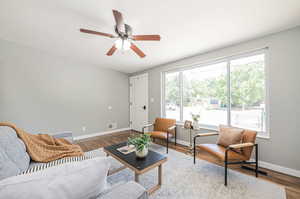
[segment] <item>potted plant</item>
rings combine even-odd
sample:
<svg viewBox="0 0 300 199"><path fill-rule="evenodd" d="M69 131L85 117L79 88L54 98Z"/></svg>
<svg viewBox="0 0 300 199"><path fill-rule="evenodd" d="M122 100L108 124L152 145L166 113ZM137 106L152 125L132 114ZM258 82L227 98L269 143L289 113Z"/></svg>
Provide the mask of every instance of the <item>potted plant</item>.
<svg viewBox="0 0 300 199"><path fill-rule="evenodd" d="M195 114L191 113L191 114L193 121L193 127L194 129L198 129L199 128L199 124L200 114Z"/></svg>
<svg viewBox="0 0 300 199"><path fill-rule="evenodd" d="M134 137L128 138L128 144L130 145L134 145L136 150L135 151L137 157L139 158L143 158L147 156L148 152L148 148L151 142L151 135L149 134L141 134L141 135Z"/></svg>

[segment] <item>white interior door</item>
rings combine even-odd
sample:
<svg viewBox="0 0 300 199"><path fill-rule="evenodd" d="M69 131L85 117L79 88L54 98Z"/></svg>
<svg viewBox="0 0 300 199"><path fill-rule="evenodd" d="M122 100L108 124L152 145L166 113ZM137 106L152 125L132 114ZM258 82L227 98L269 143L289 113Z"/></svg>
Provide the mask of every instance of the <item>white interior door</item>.
<svg viewBox="0 0 300 199"><path fill-rule="evenodd" d="M148 122L148 74L143 74L136 76L130 77L130 125L133 130L140 131L141 133L143 125L147 124Z"/></svg>

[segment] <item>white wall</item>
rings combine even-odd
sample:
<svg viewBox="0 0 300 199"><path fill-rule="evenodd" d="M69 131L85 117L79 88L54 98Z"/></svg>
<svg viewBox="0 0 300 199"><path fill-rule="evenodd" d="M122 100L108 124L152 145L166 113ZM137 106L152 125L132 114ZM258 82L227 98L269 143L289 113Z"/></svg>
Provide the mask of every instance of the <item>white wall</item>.
<svg viewBox="0 0 300 199"><path fill-rule="evenodd" d="M152 122L155 117L160 116L161 110L161 72L172 69L195 63L205 62L228 56L269 46L269 57L268 64L269 70L268 74L269 78L270 102L269 100L270 112L270 139L258 139L260 150L260 160L273 164L297 170L300 176L300 158L299 154L300 148L300 84L299 76L300 72L300 26L293 29L253 40L203 54L181 60L168 64L156 67L144 72L149 72L149 98L154 98L154 102L149 104L149 117ZM179 129L179 138L188 141L188 135ZM216 142L212 139L204 139L204 142Z"/></svg>
<svg viewBox="0 0 300 199"><path fill-rule="evenodd" d="M44 132L48 133L60 131L73 131L76 136L92 133L96 133L109 130L107 126L109 122L117 122L119 128L125 128L129 126L129 96L128 75L111 70L105 69L100 66L94 66L71 61L65 58L53 56L46 53L9 42L0 40L0 121L10 121L15 123L20 127L30 132ZM86 131L82 132L82 126L86 126ZM108 110L108 106L112 106L112 110Z"/></svg>

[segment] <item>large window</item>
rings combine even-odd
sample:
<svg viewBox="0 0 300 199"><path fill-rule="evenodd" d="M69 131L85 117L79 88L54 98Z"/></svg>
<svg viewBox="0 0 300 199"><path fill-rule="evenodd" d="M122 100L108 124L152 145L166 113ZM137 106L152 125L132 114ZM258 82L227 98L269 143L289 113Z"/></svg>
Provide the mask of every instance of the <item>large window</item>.
<svg viewBox="0 0 300 199"><path fill-rule="evenodd" d="M200 114L200 125L204 127L214 128L222 124L255 130L261 132L266 132L266 105L265 101L266 97L265 78L265 51L260 51L246 56L232 57L223 60L217 63L204 65L197 67L187 68L176 71L164 73L164 93L163 112L165 117L169 118L173 118L178 121L191 120L191 114Z"/></svg>

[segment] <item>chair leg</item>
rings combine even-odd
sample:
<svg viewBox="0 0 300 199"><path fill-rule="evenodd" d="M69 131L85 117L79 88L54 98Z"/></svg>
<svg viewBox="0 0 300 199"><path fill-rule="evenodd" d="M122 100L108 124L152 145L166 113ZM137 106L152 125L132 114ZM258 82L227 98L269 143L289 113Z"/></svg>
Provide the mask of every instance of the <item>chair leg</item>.
<svg viewBox="0 0 300 199"><path fill-rule="evenodd" d="M196 162L196 136L194 139L194 149L193 147L194 153L193 152L194 157L194 165Z"/></svg>
<svg viewBox="0 0 300 199"><path fill-rule="evenodd" d="M255 157L256 155L255 167L256 177L258 177L258 144L256 144L255 147L255 153L256 151Z"/></svg>
<svg viewBox="0 0 300 199"><path fill-rule="evenodd" d="M228 159L227 161L228 157L227 159L228 152L226 149L225 156L225 163L224 161L225 165L225 168L224 179L225 177L224 181L224 185L227 186L227 180L228 166Z"/></svg>
<svg viewBox="0 0 300 199"><path fill-rule="evenodd" d="M167 132L167 149L166 150L168 154L168 150L169 140L169 134Z"/></svg>
<svg viewBox="0 0 300 199"><path fill-rule="evenodd" d="M175 130L175 147L177 144L177 136L176 127Z"/></svg>

